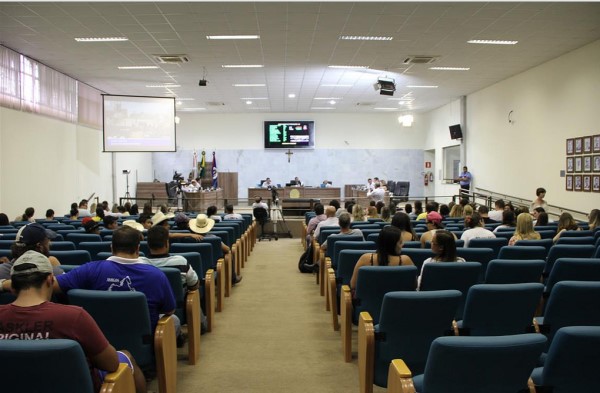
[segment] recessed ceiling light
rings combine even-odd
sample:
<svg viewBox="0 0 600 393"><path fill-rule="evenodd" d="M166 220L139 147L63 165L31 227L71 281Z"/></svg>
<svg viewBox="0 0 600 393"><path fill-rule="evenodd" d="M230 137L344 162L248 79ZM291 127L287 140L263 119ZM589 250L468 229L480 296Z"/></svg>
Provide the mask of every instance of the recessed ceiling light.
<svg viewBox="0 0 600 393"><path fill-rule="evenodd" d="M73 38L78 42L111 42L124 41L128 41L128 37L80 37L78 38Z"/></svg>
<svg viewBox="0 0 600 393"><path fill-rule="evenodd" d="M407 88L438 88L438 86L436 85L408 85Z"/></svg>
<svg viewBox="0 0 600 393"><path fill-rule="evenodd" d="M518 43L518 41L502 40L469 40L468 43L475 44L481 44L500 45L514 45Z"/></svg>
<svg viewBox="0 0 600 393"><path fill-rule="evenodd" d="M256 39L260 39L260 35L209 35L205 37L210 40L245 40Z"/></svg>
<svg viewBox="0 0 600 393"><path fill-rule="evenodd" d="M118 69L125 70L136 70L153 69L157 69L160 67L156 66L119 66Z"/></svg>
<svg viewBox="0 0 600 393"><path fill-rule="evenodd" d="M376 107L372 109L379 110L398 110L398 108L392 107Z"/></svg>
<svg viewBox="0 0 600 393"><path fill-rule="evenodd" d="M393 40L393 37L387 36L350 36L344 35L346 36L339 36L339 39L344 40L352 40L371 41L389 41Z"/></svg>
<svg viewBox="0 0 600 393"><path fill-rule="evenodd" d="M332 110L336 108L330 107L311 107L311 110Z"/></svg>
<svg viewBox="0 0 600 393"><path fill-rule="evenodd" d="M354 85L348 84L322 84L321 87L351 87Z"/></svg>
<svg viewBox="0 0 600 393"><path fill-rule="evenodd" d="M433 70L441 70L458 71L467 71L471 69L468 67L431 67L428 69Z"/></svg>
<svg viewBox="0 0 600 393"><path fill-rule="evenodd" d="M262 68L265 66L263 65L245 65L241 64L239 65L222 65L222 68Z"/></svg>
<svg viewBox="0 0 600 393"><path fill-rule="evenodd" d="M335 105L336 103L336 101L334 100L332 100L328 102L332 105Z"/></svg>
<svg viewBox="0 0 600 393"><path fill-rule="evenodd" d="M247 105L251 105L252 103L252 101L251 100L247 100L246 103Z"/></svg>
<svg viewBox="0 0 600 393"><path fill-rule="evenodd" d="M331 65L327 66L330 68L341 69L367 69L370 67L368 66L362 66L344 65Z"/></svg>
<svg viewBox="0 0 600 393"><path fill-rule="evenodd" d="M294 98L297 96L295 94L291 93L289 95L288 93L288 98Z"/></svg>
<svg viewBox="0 0 600 393"><path fill-rule="evenodd" d="M234 87L263 87L266 85L264 84L233 84Z"/></svg>
<svg viewBox="0 0 600 393"><path fill-rule="evenodd" d="M316 100L339 100L342 98L338 97L316 97L312 99Z"/></svg>
<svg viewBox="0 0 600 393"><path fill-rule="evenodd" d="M180 87L180 85L176 84L158 84L156 85L146 85L147 88L171 88Z"/></svg>

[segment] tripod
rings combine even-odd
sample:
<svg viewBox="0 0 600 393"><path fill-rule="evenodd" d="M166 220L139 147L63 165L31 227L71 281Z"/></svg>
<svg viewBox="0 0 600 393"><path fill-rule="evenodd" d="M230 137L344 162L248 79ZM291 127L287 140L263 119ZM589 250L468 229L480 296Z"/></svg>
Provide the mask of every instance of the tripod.
<svg viewBox="0 0 600 393"><path fill-rule="evenodd" d="M129 201L131 200L131 196L129 190L129 171L125 172L126 176L126 189L125 198L123 198L127 201Z"/></svg>
<svg viewBox="0 0 600 393"><path fill-rule="evenodd" d="M271 220L273 223L273 231L275 235L283 235L292 238L292 235L282 214L281 206L279 206L279 199L274 199L274 207L271 208ZM280 223L282 232L278 232L277 227L279 221Z"/></svg>

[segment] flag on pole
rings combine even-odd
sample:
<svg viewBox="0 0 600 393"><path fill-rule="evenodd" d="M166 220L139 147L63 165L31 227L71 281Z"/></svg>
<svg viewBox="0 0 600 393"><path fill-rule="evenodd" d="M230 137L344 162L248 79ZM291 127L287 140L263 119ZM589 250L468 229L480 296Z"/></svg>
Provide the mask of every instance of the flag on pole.
<svg viewBox="0 0 600 393"><path fill-rule="evenodd" d="M202 155L201 159L199 177L202 178L203 178L205 174L205 170L206 164L205 158L206 152L204 151L202 151L201 155Z"/></svg>
<svg viewBox="0 0 600 393"><path fill-rule="evenodd" d="M193 170L193 174L194 178L197 178L198 170L198 158L196 150L194 148L193 157L193 167L192 165Z"/></svg>
<svg viewBox="0 0 600 393"><path fill-rule="evenodd" d="M218 175L217 164L214 150L213 152L212 173L212 178L213 180L212 185L213 189L217 189L218 187Z"/></svg>

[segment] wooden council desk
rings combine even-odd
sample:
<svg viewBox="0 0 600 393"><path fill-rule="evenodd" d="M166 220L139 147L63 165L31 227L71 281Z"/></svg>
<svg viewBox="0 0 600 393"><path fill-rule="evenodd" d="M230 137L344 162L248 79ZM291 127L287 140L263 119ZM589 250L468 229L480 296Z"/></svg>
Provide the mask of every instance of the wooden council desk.
<svg viewBox="0 0 600 393"><path fill-rule="evenodd" d="M332 199L341 199L341 189L337 187L322 188L318 187L286 187L277 189L279 200L288 199L293 199L297 198L306 199L319 199L327 203ZM271 191L265 188L248 188L248 205L253 205L255 196L260 196L265 202L271 199L272 195Z"/></svg>
<svg viewBox="0 0 600 393"><path fill-rule="evenodd" d="M214 191L192 192L183 192L184 196L183 205L184 211L193 211L198 212L205 213L207 208L212 205L216 206L220 209L224 208L223 203L223 189L219 189Z"/></svg>

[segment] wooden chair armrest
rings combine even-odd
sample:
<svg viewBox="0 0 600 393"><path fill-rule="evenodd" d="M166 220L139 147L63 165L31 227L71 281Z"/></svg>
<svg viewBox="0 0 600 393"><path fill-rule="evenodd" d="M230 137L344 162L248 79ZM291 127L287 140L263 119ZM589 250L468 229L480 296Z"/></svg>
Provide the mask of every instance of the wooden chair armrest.
<svg viewBox="0 0 600 393"><path fill-rule="evenodd" d="M527 386L529 390L529 393L536 393L536 387L534 383L532 378L530 377L528 380Z"/></svg>
<svg viewBox="0 0 600 393"><path fill-rule="evenodd" d="M332 262L330 257L325 257L325 269L333 268L332 267Z"/></svg>
<svg viewBox="0 0 600 393"><path fill-rule="evenodd" d="M225 297L229 297L230 295L231 290L232 286L232 268L233 270L232 262L231 253L227 253L224 257L219 259L224 261L225 270L224 275L225 294L224 295Z"/></svg>
<svg viewBox="0 0 600 393"><path fill-rule="evenodd" d="M374 364L374 348L375 336L373 320L368 312L361 312L359 316L358 339L358 357L359 379L359 389L360 393L373 393Z"/></svg>
<svg viewBox="0 0 600 393"><path fill-rule="evenodd" d="M218 296L217 302L217 306L216 311L219 312L223 311L224 305L225 287L227 278L225 276L225 268L223 259L219 259L217 262L217 298Z"/></svg>
<svg viewBox="0 0 600 393"><path fill-rule="evenodd" d="M412 375L411 371L402 359L393 359L389 366L388 379L388 393L415 393L415 389L413 384Z"/></svg>
<svg viewBox="0 0 600 393"><path fill-rule="evenodd" d="M533 325L535 333L541 333L539 324L538 323L536 319L534 317L533 319Z"/></svg>
<svg viewBox="0 0 600 393"><path fill-rule="evenodd" d="M338 311L336 291L337 284L336 281L334 269L330 268L327 270L328 282L328 297L330 306L330 310L332 317L332 322L334 331L339 331L340 327L338 317Z"/></svg>
<svg viewBox="0 0 600 393"><path fill-rule="evenodd" d="M216 308L215 301L216 300L215 293L215 283L214 270L210 268L206 273L204 281L205 305L205 309L207 321L207 332L211 332L214 325L215 306Z"/></svg>
<svg viewBox="0 0 600 393"><path fill-rule="evenodd" d="M453 320L452 323L452 329L454 336L459 336L460 334L458 324L459 323L455 320Z"/></svg>
<svg viewBox="0 0 600 393"><path fill-rule="evenodd" d="M186 295L186 315L188 330L188 363L191 365L195 365L199 357L201 334L201 315L200 295L199 290L194 290L192 291L188 291Z"/></svg>
<svg viewBox="0 0 600 393"><path fill-rule="evenodd" d="M155 353L158 388L160 393L165 393L176 392L177 378L177 358L176 335L173 317L166 315L159 319L154 336L154 347Z"/></svg>
<svg viewBox="0 0 600 393"><path fill-rule="evenodd" d="M353 315L352 296L349 285L344 285L342 288L340 303L341 313L341 331L343 355L346 362L351 362L352 358L352 313Z"/></svg>
<svg viewBox="0 0 600 393"><path fill-rule="evenodd" d="M114 372L107 374L101 387L100 393L136 393L135 384L133 376L132 371L125 363L120 363L117 370Z"/></svg>

